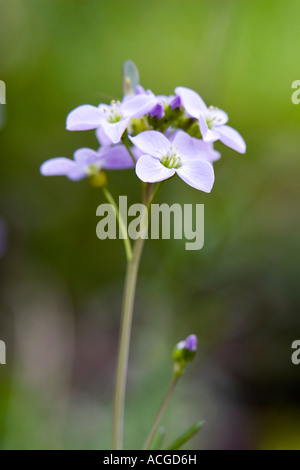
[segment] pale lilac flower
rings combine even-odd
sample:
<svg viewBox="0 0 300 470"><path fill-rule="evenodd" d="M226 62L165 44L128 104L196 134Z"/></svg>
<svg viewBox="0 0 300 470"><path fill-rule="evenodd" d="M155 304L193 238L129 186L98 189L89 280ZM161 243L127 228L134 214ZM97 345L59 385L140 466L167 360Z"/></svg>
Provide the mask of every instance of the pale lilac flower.
<svg viewBox="0 0 300 470"><path fill-rule="evenodd" d="M193 118L198 120L200 129L204 142L212 142L219 140L227 146L235 150L240 153L245 153L246 149L246 145L242 137L237 131L226 124L228 121L228 115L223 111L214 107L207 107L205 103L199 95L193 90L183 87L177 87L175 90L176 95L180 98L182 104L187 114Z"/></svg>
<svg viewBox="0 0 300 470"><path fill-rule="evenodd" d="M101 104L97 107L89 105L80 106L70 112L67 118L66 125L66 129L73 131L96 129L100 127L112 143L118 143L121 139L122 135L129 124L131 118L137 118L149 113L157 103L157 100L147 94L143 94L132 97L126 97L122 102L116 101L112 101L110 105Z"/></svg>
<svg viewBox="0 0 300 470"><path fill-rule="evenodd" d="M152 183L162 181L171 177L177 173L180 178L192 187L205 192L210 192L214 182L214 173L212 165L201 157L197 150L191 137L183 132L178 132L175 136L172 142L165 136L161 133L156 131L145 131L130 139L143 153L136 165L136 174L142 181Z"/></svg>
<svg viewBox="0 0 300 470"><path fill-rule="evenodd" d="M102 169L123 169L132 168L134 164L126 148L122 145L117 145L110 147L102 147L97 151L87 148L81 148L74 153L74 160L63 157L53 158L43 163L40 169L41 174L45 176L51 176L62 175L67 176L70 180L77 181L94 174Z"/></svg>

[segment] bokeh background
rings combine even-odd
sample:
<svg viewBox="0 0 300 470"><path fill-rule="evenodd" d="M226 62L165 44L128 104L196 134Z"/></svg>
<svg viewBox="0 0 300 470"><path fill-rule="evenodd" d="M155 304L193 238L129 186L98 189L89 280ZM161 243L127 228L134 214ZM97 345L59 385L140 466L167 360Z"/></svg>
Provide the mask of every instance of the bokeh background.
<svg viewBox="0 0 300 470"><path fill-rule="evenodd" d="M83 182L73 183L64 178L42 178L38 168L43 161L54 156L70 156L81 146L97 147L94 132L70 133L65 130L66 113L80 104L106 102L122 96L122 62L131 58L139 67L142 84L156 93L170 94L178 84L196 89L206 101L228 111L231 125L239 130L249 146L243 157L217 143L223 159L215 164L216 183L210 196L197 192L177 179L166 184L159 201L205 204L205 245L203 251L184 251L184 241L149 241L146 245L139 278L130 361L126 416L126 448L140 449L171 376L171 351L175 343L194 331L199 336L199 352L178 387L163 421L167 428L167 443L197 419L205 419L206 426L188 446L194 449L300 449L300 368L291 363L291 343L300 337L299 292L299 191L300 107L291 104L292 82L299 78L300 4L297 0L247 0L181 0L144 2L136 0L0 0L0 78L7 84L7 104L0 107L5 124L0 132L1 151L0 192L1 235L0 338L7 343L7 365L0 366L0 448L5 449L110 449L112 398L125 260L121 241L101 241L96 238L96 208L103 200L102 193ZM110 186L115 195L129 194L130 203L140 200L140 186L133 172L109 173Z"/></svg>

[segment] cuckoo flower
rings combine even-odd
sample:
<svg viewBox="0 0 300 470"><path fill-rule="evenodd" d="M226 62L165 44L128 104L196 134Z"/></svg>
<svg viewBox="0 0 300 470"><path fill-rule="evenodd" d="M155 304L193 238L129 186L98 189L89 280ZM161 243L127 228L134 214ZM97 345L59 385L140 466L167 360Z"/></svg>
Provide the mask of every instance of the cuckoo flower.
<svg viewBox="0 0 300 470"><path fill-rule="evenodd" d="M228 121L228 115L223 111L214 107L207 107L205 103L199 95L193 90L183 87L177 87L175 90L176 95L180 98L182 106L183 106L187 114L193 118L198 120L201 133L204 141L207 142L212 142L219 140L227 146L235 150L240 153L245 153L246 149L246 145L242 137L237 131L226 124Z"/></svg>
<svg viewBox="0 0 300 470"><path fill-rule="evenodd" d="M109 147L102 147L97 151L87 148L81 148L74 153L74 160L63 157L53 158L43 163L40 169L42 175L47 176L63 175L74 181L80 180L86 177L94 175L102 169L125 169L133 167L133 162L128 152L124 146L120 145Z"/></svg>
<svg viewBox="0 0 300 470"><path fill-rule="evenodd" d="M131 118L138 118L150 112L157 104L157 100L150 95L146 94L141 94L130 98L126 97L122 102L118 101L112 101L110 105L101 104L97 107L90 105L86 105L80 106L70 112L67 118L66 125L66 129L73 131L96 129L100 127L112 143L118 143L129 123Z"/></svg>
<svg viewBox="0 0 300 470"><path fill-rule="evenodd" d="M177 173L180 178L192 187L205 192L210 192L214 182L214 174L212 165L200 157L200 154L195 147L192 138L183 132L178 132L172 142L165 136L161 133L156 131L145 131L134 137L130 137L133 144L143 152L136 165L136 174L142 181L150 183L159 182L169 178Z"/></svg>

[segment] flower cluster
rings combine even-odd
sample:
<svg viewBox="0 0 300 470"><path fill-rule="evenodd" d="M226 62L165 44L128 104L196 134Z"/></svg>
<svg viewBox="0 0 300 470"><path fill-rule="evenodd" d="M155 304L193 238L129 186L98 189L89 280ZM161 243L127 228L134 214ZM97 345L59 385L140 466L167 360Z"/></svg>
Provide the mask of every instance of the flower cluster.
<svg viewBox="0 0 300 470"><path fill-rule="evenodd" d="M71 131L81 131L95 129L100 146L97 150L82 148L75 152L73 160L63 157L50 159L41 165L41 173L46 176L57 175L64 175L73 180L79 180L87 176L95 185L102 186L106 181L103 170L108 169L112 170L134 168L138 177L144 182L153 183L165 180L176 174L189 185L204 192L210 192L214 182L213 162L221 157L212 144L217 140L240 153L245 153L246 147L244 140L237 131L227 125L228 117L224 111L214 107L207 107L201 97L193 90L178 86L171 96L154 95L150 90L146 90L140 85L130 86L130 80L126 77L128 85L122 101L113 101L109 104L100 104L99 106L83 105L76 108L67 117L66 128Z"/></svg>

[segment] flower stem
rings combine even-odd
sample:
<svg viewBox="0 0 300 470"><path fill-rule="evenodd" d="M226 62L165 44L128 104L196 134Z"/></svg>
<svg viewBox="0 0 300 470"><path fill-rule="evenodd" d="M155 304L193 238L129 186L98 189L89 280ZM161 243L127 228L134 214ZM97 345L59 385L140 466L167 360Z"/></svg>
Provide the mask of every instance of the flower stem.
<svg viewBox="0 0 300 470"><path fill-rule="evenodd" d="M149 209L151 205L155 201L159 194L165 181L162 181L157 183L153 191L149 201L147 205L147 209Z"/></svg>
<svg viewBox="0 0 300 470"><path fill-rule="evenodd" d="M109 203L114 207L116 215L117 220L122 234L124 245L126 256L128 262L131 260L133 255L130 241L128 237L127 229L123 220L119 212L119 210L117 205L112 195L108 189L107 190L107 186L102 188L104 195Z"/></svg>
<svg viewBox="0 0 300 470"><path fill-rule="evenodd" d="M122 141L128 152L134 163L135 164L136 164L136 160L131 150L131 148L129 144L128 138L126 138L123 140Z"/></svg>
<svg viewBox="0 0 300 470"><path fill-rule="evenodd" d="M138 271L142 252L145 240L141 236L135 242L131 258L127 262L127 268L124 291L120 337L116 378L114 405L113 432L113 450L122 450L123 446L123 430L124 414L125 396L129 354L131 331L133 311ZM144 202L147 203L151 200L152 185L146 185L144 191Z"/></svg>
<svg viewBox="0 0 300 470"><path fill-rule="evenodd" d="M169 401L177 383L179 377L174 376L170 384L162 403L160 407L157 415L151 430L146 440L144 445L143 450L145 450L149 449L153 440L162 417Z"/></svg>

